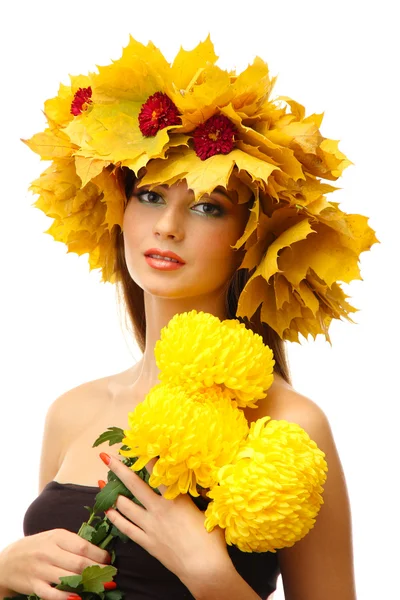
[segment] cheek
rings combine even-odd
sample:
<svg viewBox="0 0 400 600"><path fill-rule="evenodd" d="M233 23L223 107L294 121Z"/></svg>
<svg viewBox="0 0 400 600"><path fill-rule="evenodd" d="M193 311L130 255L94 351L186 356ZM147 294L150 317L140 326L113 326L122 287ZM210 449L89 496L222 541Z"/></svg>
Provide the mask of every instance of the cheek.
<svg viewBox="0 0 400 600"><path fill-rule="evenodd" d="M153 226L149 220L150 216L150 211L142 210L142 206L138 202L130 201L125 210L123 220L123 232L125 238L134 241L139 241L141 236L147 232L147 236L149 229Z"/></svg>
<svg viewBox="0 0 400 600"><path fill-rule="evenodd" d="M220 276L227 277L231 276L241 263L243 259L243 251L233 249L230 246L235 244L240 237L242 232L237 229L229 229L223 228L219 231L215 231L213 236L208 238L202 242L201 246L202 264L208 271L208 275L212 277L212 273L210 273L210 265L212 265L212 271Z"/></svg>
<svg viewBox="0 0 400 600"><path fill-rule="evenodd" d="M128 205L123 216L123 229L124 243L125 257L128 268L130 271L130 266L135 263L134 257L139 250L143 241L143 236L147 228L147 226L143 218L137 215L137 211L133 209L132 205Z"/></svg>

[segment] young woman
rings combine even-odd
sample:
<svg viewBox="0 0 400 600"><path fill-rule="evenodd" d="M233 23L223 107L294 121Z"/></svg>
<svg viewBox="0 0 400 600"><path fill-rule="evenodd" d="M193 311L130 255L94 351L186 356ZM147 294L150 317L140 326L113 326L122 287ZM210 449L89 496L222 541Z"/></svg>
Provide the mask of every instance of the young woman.
<svg viewBox="0 0 400 600"><path fill-rule="evenodd" d="M128 371L83 384L65 393L50 406L46 419L37 499L30 506L24 518L24 537L0 552L0 597L35 593L45 600L62 600L70 595L51 586L61 577L81 573L86 566L108 564L109 554L79 537L77 532L110 468L141 501L144 508L121 496L107 516L131 541L116 544L118 574L116 580L128 600L174 598L249 600L271 597L281 572L286 600L355 600L350 506L344 475L328 419L317 404L292 388L283 340L296 341L296 332L326 333L329 322L344 310L337 284L324 285L315 260L308 272L307 285L285 286L280 275L300 265L310 251L307 218L316 224L311 232L325 242L313 245L312 257L342 235L345 215L332 205L329 214L322 215L323 197L315 193L319 177L336 178L345 165L343 155L323 141L315 119L304 119L301 106L291 100L291 117L267 99L272 86L264 66L257 60L244 78L226 78L200 46L193 51L193 63L183 81L182 56L177 58L169 75L175 86L165 84L164 64L151 44L146 49L132 39L121 60L88 81L81 78L44 106L52 124L46 134L46 144L31 139L31 147L54 162L35 188L41 195L41 207L54 215L57 201L64 231L53 232L76 249L79 226L67 220L80 210L80 252L84 246L91 257L91 268L102 266L105 279L117 282L143 357ZM186 494L167 501L118 460L118 444L99 457L99 448L92 448L93 440L111 425L127 429L127 416L159 380L153 351L162 329L174 315L194 309L210 313L222 319L239 318L274 350L274 382L256 409L243 409L249 423L265 416L299 424L325 454L329 470L317 523L303 539L274 553L246 553L226 544L223 530L205 531L203 513ZM255 289L249 248L257 266L272 248L277 269L272 274L277 311L272 315L262 276ZM129 74L139 77L138 63L149 67L140 83L153 81L137 108L137 95L129 92ZM368 249L374 238L367 224L359 225L358 252ZM121 220L105 210L118 200L122 203ZM208 90L206 109L200 93L216 79L226 82ZM244 289L255 301L249 304L239 304ZM203 182L211 163L218 174ZM289 307L295 301L304 308L293 309L282 328ZM342 229L332 226L332 209ZM154 93L162 79L165 91ZM70 184L70 199L65 196L66 182ZM223 113L225 118L211 122L212 117ZM157 137L166 136L154 150ZM91 238L90 226L100 235ZM48 150L50 140L57 152Z"/></svg>

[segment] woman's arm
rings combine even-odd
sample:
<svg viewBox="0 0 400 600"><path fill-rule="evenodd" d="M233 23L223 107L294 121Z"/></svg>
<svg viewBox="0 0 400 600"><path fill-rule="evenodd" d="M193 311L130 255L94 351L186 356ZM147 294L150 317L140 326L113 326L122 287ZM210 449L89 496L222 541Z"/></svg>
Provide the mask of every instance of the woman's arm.
<svg viewBox="0 0 400 600"><path fill-rule="evenodd" d="M18 594L17 593L17 592L1 586L1 583L0 586L0 600L2 600L5 598L10 596L11 597Z"/></svg>
<svg viewBox="0 0 400 600"><path fill-rule="evenodd" d="M314 402L287 386L280 386L275 393L270 395L265 403L260 403L254 414L256 420L267 415L276 420L298 423L325 454L328 467L327 479L324 486L323 498L324 502L317 516L315 525L305 537L290 548L284 548L277 551L286 600L356 600L353 557L350 504L343 470L328 419L322 410ZM206 577L189 579L185 584L197 600L221 600L225 598L245 600L259 597L235 571L222 566L219 572Z"/></svg>
<svg viewBox="0 0 400 600"><path fill-rule="evenodd" d="M344 473L328 420L325 414L314 402L290 388L280 390L279 400L275 402L270 412L267 401L264 410L273 419L282 419L299 424L325 454L328 467L327 479L324 486L323 498L324 502L317 517L313 529L301 540L291 547L277 550L286 600L356 600L356 595L353 560L352 529L350 505Z"/></svg>
<svg viewBox="0 0 400 600"><path fill-rule="evenodd" d="M229 564L222 565L213 572L209 571L201 576L198 574L189 576L187 580L180 578L184 584L189 590L196 600L260 600L260 596L255 592L239 574L234 567L233 563L229 562Z"/></svg>

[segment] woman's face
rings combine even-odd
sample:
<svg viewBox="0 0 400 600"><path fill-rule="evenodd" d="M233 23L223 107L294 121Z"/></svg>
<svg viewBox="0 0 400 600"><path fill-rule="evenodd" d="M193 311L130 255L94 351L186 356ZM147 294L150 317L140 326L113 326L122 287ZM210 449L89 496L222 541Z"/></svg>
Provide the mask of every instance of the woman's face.
<svg viewBox="0 0 400 600"><path fill-rule="evenodd" d="M187 188L186 180L169 186L159 185L150 192L147 186L140 187L140 179L136 184L125 210L123 222L124 243L127 268L133 280L145 291L153 295L171 298L181 298L217 294L224 290L229 279L241 264L243 257L243 250L234 250L229 247L235 244L243 232L249 216L249 203L239 204L230 199L222 188L218 188L195 205L193 192ZM151 248L175 252L186 264L175 270L161 270L149 265L144 254Z"/></svg>

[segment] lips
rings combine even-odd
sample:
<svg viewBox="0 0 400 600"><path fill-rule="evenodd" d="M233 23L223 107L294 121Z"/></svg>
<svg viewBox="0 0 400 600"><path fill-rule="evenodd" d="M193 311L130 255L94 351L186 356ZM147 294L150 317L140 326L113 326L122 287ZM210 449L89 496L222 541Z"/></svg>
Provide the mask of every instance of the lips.
<svg viewBox="0 0 400 600"><path fill-rule="evenodd" d="M180 256L175 253L171 251L164 251L160 249L155 248L151 248L145 252L145 256L155 255L159 255L159 256L172 258L176 260L181 264L185 264L185 262Z"/></svg>

